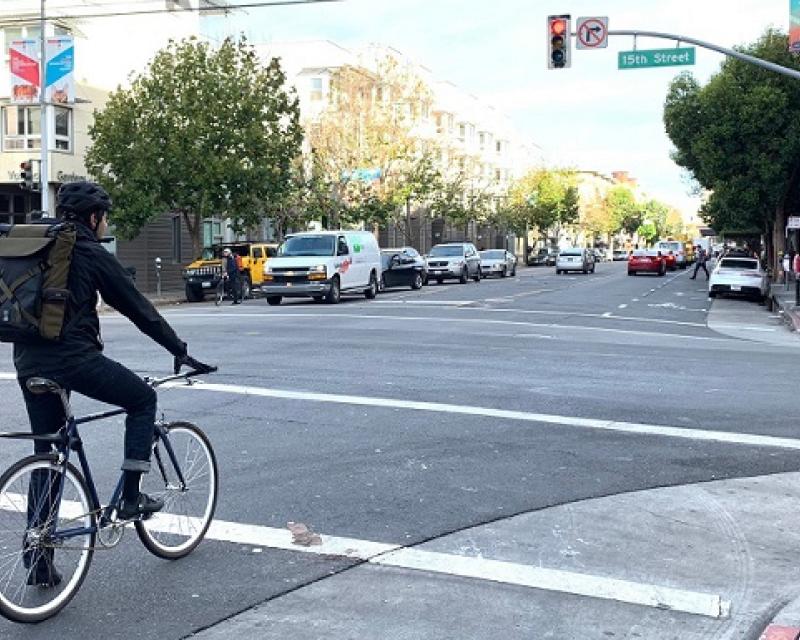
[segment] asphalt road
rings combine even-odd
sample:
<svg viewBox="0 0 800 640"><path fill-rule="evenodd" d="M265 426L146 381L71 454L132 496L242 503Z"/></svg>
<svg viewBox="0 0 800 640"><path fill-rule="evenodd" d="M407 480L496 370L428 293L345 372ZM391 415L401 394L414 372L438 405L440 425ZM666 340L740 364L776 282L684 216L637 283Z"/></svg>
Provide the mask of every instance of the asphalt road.
<svg viewBox="0 0 800 640"><path fill-rule="evenodd" d="M488 584L407 565L364 567L358 553L307 553L314 549L275 548L258 536L300 521L324 536L402 548L454 539L447 551L465 555L480 536L483 550L524 543L529 550L513 562L549 566L519 520L581 504L594 505L659 488L798 471L800 452L773 439L797 437L794 378L800 340L775 324L764 309L745 301L714 301L717 324L746 307L754 322L733 332L708 328L709 304L704 285L679 270L664 277L626 277L624 263L602 263L595 274L556 276L551 268L523 269L515 278L388 291L373 301L353 297L336 306L293 300L275 308L258 299L241 306L183 305L164 311L195 357L218 364L221 371L196 388L163 390L160 406L168 417L191 420L206 429L218 454L222 483L217 519L253 526L251 538L209 540L187 559L172 564L149 556L130 531L118 549L97 553L87 581L74 601L57 618L32 628L0 621L2 640L29 638L183 638L206 628L208 637L484 638L488 629L512 637L552 637L577 631L563 622L577 606L589 620L587 637L623 636L646 619L645 629L672 629L681 615L628 603L584 604L592 598L494 581ZM171 358L119 316L103 317L107 354L144 374L167 374ZM110 491L121 457L121 420L83 429L98 484ZM15 381L1 378L3 429L24 428L25 418ZM394 596L378 597L388 587L415 592L416 602L381 610ZM0 457L3 468L26 451L24 445L4 442ZM592 613L622 626L606 633L591 625ZM0 344L1 371L12 373L9 347ZM84 399L75 399L76 413L97 407ZM493 607L469 621L463 610L482 611L490 600ZM349 618L333 621L331 611L350 611ZM692 637L685 622L681 637Z"/></svg>

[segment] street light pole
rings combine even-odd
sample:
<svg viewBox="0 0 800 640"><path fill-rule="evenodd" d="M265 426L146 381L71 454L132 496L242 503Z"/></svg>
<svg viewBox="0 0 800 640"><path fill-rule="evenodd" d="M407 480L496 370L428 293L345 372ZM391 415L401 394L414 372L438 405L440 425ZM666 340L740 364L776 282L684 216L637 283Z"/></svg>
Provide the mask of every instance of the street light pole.
<svg viewBox="0 0 800 640"><path fill-rule="evenodd" d="M45 0L41 0L40 25L40 104L40 183L41 209L46 217L49 216L49 192L48 169L48 124L46 94L46 39L45 30L46 26L45 9Z"/></svg>

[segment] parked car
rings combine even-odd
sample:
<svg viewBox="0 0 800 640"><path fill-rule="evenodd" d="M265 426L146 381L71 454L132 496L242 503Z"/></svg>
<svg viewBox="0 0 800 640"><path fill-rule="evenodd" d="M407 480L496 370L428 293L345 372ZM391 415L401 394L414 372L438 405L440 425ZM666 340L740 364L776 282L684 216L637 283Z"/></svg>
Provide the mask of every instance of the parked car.
<svg viewBox="0 0 800 640"><path fill-rule="evenodd" d="M671 240L660 240L654 244L654 249L661 251L665 256L669 256L671 253L674 257L674 263L672 264L668 257L667 269L674 270L677 268L685 269L687 266L687 261L683 242Z"/></svg>
<svg viewBox="0 0 800 640"><path fill-rule="evenodd" d="M607 254L606 249L598 248L593 249L595 260L597 262L602 262L607 260Z"/></svg>
<svg viewBox="0 0 800 640"><path fill-rule="evenodd" d="M630 252L626 250L622 249L614 249L612 255L612 261L624 261L628 260Z"/></svg>
<svg viewBox="0 0 800 640"><path fill-rule="evenodd" d="M589 273L594 273L595 269L595 260L593 250L584 248L574 247L575 248L564 249L560 251L556 261L556 274L565 273L569 271L582 271L584 274Z"/></svg>
<svg viewBox="0 0 800 640"><path fill-rule="evenodd" d="M492 276L505 277L509 275L516 276L517 256L507 250L500 249L496 250L485 250L480 252L482 277Z"/></svg>
<svg viewBox="0 0 800 640"><path fill-rule="evenodd" d="M708 283L708 294L711 298L727 294L749 297L762 302L766 299L769 289L769 278L758 259L749 257L736 257L724 256L718 262L716 266L712 271Z"/></svg>
<svg viewBox="0 0 800 640"><path fill-rule="evenodd" d="M660 251L649 249L639 249L633 251L628 260L627 272L629 276L634 276L640 273L655 273L659 276L664 276L667 270L666 259Z"/></svg>
<svg viewBox="0 0 800 640"><path fill-rule="evenodd" d="M475 246L471 243L445 243L433 246L427 257L428 275L429 279L433 278L440 284L446 279L457 279L463 284L471 278L478 283L481 278L481 259Z"/></svg>
<svg viewBox="0 0 800 640"><path fill-rule="evenodd" d="M380 289L402 286L408 286L415 290L420 289L427 280L427 265L425 260L413 247L402 247L395 249L381 249L382 271L380 283Z"/></svg>
<svg viewBox="0 0 800 640"><path fill-rule="evenodd" d="M527 262L528 266L554 266L557 258L557 251L553 249L543 248L532 249L528 256Z"/></svg>
<svg viewBox="0 0 800 640"><path fill-rule="evenodd" d="M319 302L338 303L345 292L364 294L367 299L376 298L382 269L380 251L374 234L364 231L322 231L290 234L279 248L277 257L271 259L265 267L264 280L261 290L270 305L279 305L283 297L310 297Z"/></svg>

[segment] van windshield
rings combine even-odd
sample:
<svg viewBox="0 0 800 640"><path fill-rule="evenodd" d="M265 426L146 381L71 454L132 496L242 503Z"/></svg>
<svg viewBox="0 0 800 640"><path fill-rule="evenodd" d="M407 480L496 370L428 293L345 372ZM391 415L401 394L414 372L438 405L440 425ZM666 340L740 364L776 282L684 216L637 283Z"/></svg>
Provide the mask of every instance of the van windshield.
<svg viewBox="0 0 800 640"><path fill-rule="evenodd" d="M279 249L277 254L281 257L324 256L335 256L335 236L331 235L304 235L289 237Z"/></svg>

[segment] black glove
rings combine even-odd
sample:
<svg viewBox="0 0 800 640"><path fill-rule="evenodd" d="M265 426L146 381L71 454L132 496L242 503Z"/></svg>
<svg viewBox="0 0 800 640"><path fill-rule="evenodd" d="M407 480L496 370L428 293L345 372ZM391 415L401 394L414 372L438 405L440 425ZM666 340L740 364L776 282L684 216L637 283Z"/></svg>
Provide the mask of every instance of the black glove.
<svg viewBox="0 0 800 640"><path fill-rule="evenodd" d="M192 371L199 373L210 373L217 370L217 368L213 366L205 364L193 358L186 353L174 357L174 374L179 374L182 367L186 366Z"/></svg>

